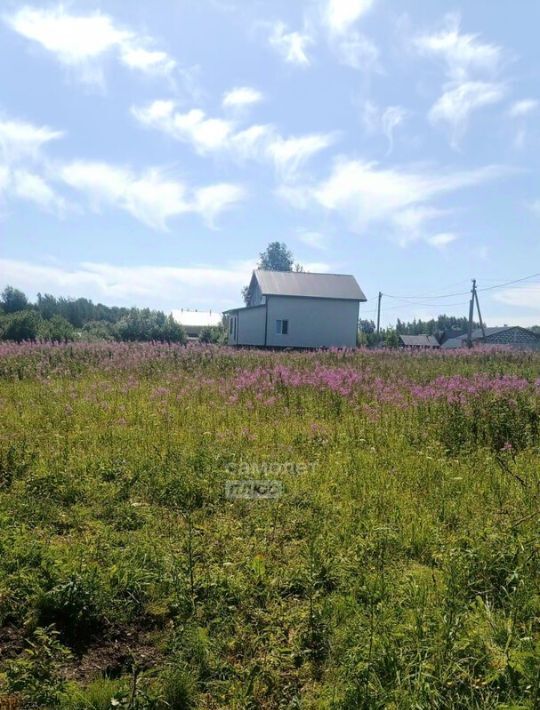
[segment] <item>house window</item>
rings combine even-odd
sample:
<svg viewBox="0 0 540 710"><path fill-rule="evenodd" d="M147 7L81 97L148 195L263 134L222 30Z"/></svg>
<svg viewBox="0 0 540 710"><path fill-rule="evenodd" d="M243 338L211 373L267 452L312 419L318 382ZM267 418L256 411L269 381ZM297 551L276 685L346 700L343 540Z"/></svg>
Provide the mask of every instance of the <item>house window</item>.
<svg viewBox="0 0 540 710"><path fill-rule="evenodd" d="M277 320L276 321L276 334L285 335L289 334L288 333L288 320L285 320L279 319Z"/></svg>
<svg viewBox="0 0 540 710"><path fill-rule="evenodd" d="M229 320L229 334L232 335L233 333L233 319L232 315Z"/></svg>

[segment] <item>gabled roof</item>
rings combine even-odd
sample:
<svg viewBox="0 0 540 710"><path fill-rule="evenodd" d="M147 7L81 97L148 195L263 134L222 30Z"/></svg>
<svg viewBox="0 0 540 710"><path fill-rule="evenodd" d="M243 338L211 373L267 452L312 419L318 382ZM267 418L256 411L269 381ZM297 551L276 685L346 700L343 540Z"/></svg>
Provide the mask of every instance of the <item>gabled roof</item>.
<svg viewBox="0 0 540 710"><path fill-rule="evenodd" d="M441 346L435 337L431 335L420 334L418 335L400 335L399 337L404 346L419 347L426 347L437 348Z"/></svg>
<svg viewBox="0 0 540 710"><path fill-rule="evenodd" d="M486 337L494 335L507 331L516 329L523 330L528 330L517 326L504 326L500 327L485 327L485 333ZM481 329L479 328L472 331L472 339L475 340L482 338L483 334ZM531 330L527 332L532 332Z"/></svg>
<svg viewBox="0 0 540 710"><path fill-rule="evenodd" d="M485 333L486 341L491 337L510 330L518 330L535 335L534 331L518 326L504 326L500 327L485 327ZM443 348L448 349L458 348L466 346L467 342L467 332L457 337L446 340L442 345ZM471 337L472 341L481 341L484 337L482 329L478 328L472 331Z"/></svg>
<svg viewBox="0 0 540 710"><path fill-rule="evenodd" d="M294 296L320 298L362 301L367 300L353 275L317 273L255 270L252 277L258 282L262 295Z"/></svg>

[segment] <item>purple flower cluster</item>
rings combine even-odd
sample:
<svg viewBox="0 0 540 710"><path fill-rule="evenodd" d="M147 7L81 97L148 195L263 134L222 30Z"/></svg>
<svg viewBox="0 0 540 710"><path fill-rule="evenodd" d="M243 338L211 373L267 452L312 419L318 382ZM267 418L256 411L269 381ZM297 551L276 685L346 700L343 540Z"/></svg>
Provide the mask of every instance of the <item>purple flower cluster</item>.
<svg viewBox="0 0 540 710"><path fill-rule="evenodd" d="M383 379L368 368L361 371L348 366L338 367L317 366L310 370L278 365L272 368L260 367L242 370L228 384L235 402L239 393L246 391L254 393L257 399L262 400L270 394L278 395L286 389L308 388L318 391L328 391L346 398L356 398L360 396L365 400L399 405L436 400L444 400L449 403L461 403L482 394L501 396L515 395L520 392L539 390L538 381L533 384L526 379L515 375L492 376L481 372L470 376L460 375L441 375L426 383L419 383L407 378L394 375Z"/></svg>

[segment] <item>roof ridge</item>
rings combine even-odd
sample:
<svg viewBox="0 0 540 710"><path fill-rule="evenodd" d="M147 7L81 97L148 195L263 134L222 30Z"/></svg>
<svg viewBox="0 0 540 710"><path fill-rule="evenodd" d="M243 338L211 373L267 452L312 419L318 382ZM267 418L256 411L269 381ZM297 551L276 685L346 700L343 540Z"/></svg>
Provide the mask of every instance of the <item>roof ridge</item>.
<svg viewBox="0 0 540 710"><path fill-rule="evenodd" d="M355 278L354 274L346 274L331 272L317 272L295 271L284 271L280 270L260 269L255 269L254 272L258 271L266 273L286 273L298 275L300 274L309 275L334 276L345 276Z"/></svg>

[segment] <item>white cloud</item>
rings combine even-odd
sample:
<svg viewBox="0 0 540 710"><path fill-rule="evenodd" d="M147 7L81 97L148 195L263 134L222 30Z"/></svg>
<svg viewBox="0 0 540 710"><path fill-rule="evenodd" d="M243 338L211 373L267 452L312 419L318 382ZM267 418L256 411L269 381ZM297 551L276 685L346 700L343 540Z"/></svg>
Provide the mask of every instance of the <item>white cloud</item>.
<svg viewBox="0 0 540 710"><path fill-rule="evenodd" d="M450 138L452 145L456 147L466 131L471 114L480 108L500 102L506 94L506 85L496 78L501 66L503 55L501 47L481 41L477 35L461 33L459 14L446 15L444 29L439 32L417 36L412 43L420 54L437 57L443 60L447 79L443 86L443 92L428 112L431 123L443 123L450 129Z"/></svg>
<svg viewBox="0 0 540 710"><path fill-rule="evenodd" d="M445 17L445 28L439 32L421 35L414 40L414 45L420 53L440 57L445 62L447 74L452 80L461 82L467 79L473 73L481 72L494 73L499 67L502 57L502 50L499 46L480 41L478 35L460 33L460 20L459 15L452 14Z"/></svg>
<svg viewBox="0 0 540 710"><path fill-rule="evenodd" d="M237 305L240 300L240 290L249 278L252 264L234 263L218 267L203 264L186 267L158 266L153 265L121 266L104 263L83 262L71 268L57 264L44 264L0 258L0 269L6 281L33 295L40 291L72 297L87 297L110 304L146 306L168 310L181 307L199 307L206 305L216 310ZM208 284L212 284L212 290L208 290Z"/></svg>
<svg viewBox="0 0 540 710"><path fill-rule="evenodd" d="M397 127L402 124L408 114L407 111L400 106L389 106L383 111L381 118L381 125L382 131L388 142L388 155L392 152L394 145L394 132Z"/></svg>
<svg viewBox="0 0 540 710"><path fill-rule="evenodd" d="M342 64L367 72L379 69L379 50L373 41L365 34L359 31L354 25L369 11L374 4L373 0L321 0L321 7L319 15L320 23L329 43L331 49Z"/></svg>
<svg viewBox="0 0 540 710"><path fill-rule="evenodd" d="M313 13L309 13L304 20L302 31L290 31L284 21L277 21L272 24L268 40L270 44L286 62L306 67L313 62L308 50L322 37L326 39L330 48L340 63L367 72L379 69L379 51L376 45L366 34L359 31L355 26L374 4L374 0L319 0Z"/></svg>
<svg viewBox="0 0 540 710"><path fill-rule="evenodd" d="M46 144L61 137L63 133L44 126L39 126L26 122L17 120L3 119L0 123L0 158L4 161L0 173L0 193L6 198L22 199L36 204L43 209L63 213L67 205L63 200L37 171L43 171L43 165L45 161L41 153L42 147Z"/></svg>
<svg viewBox="0 0 540 710"><path fill-rule="evenodd" d="M98 211L104 205L123 209L140 221L153 228L165 229L169 219L185 213L199 213L208 223L212 224L217 215L246 196L242 187L226 184L214 185L196 189L189 189L181 182L164 178L158 169L150 169L139 175L127 168L110 165L105 163L77 161L60 167L59 178L71 187L87 195L92 207Z"/></svg>
<svg viewBox="0 0 540 710"><path fill-rule="evenodd" d="M238 130L235 122L219 118L209 118L201 109L193 109L185 113L178 112L173 101L156 101L146 106L132 108L132 113L137 120L145 126L160 130L177 140L190 144L196 152L203 155L220 152L227 152L232 156L242 160L250 159L271 161L280 175L290 177L310 158L336 141L335 135L317 133L283 138L272 125L253 125L245 129Z"/></svg>
<svg viewBox="0 0 540 710"><path fill-rule="evenodd" d="M64 133L52 129L46 126L37 126L27 122L16 120L0 120L0 154L8 161L15 161L19 159L28 157L35 158L38 154L43 145L51 141L61 138Z"/></svg>
<svg viewBox="0 0 540 710"><path fill-rule="evenodd" d="M236 185L225 183L221 183L198 189L195 191L194 200L194 207L197 212L201 214L209 225L213 226L216 218L225 210L237 203L243 200L246 196L245 190L241 187Z"/></svg>
<svg viewBox="0 0 540 710"><path fill-rule="evenodd" d="M299 234L299 239L304 243L310 247L319 250L325 250L327 247L327 240L325 236L319 232L309 231L301 231Z"/></svg>
<svg viewBox="0 0 540 710"><path fill-rule="evenodd" d="M167 75L172 73L176 66L176 62L166 52L158 50L149 50L131 43L126 43L121 48L121 61L130 68L139 70L143 72L161 74Z"/></svg>
<svg viewBox="0 0 540 710"><path fill-rule="evenodd" d="M8 186L10 178L10 172L6 165L0 165L0 197L3 192Z"/></svg>
<svg viewBox="0 0 540 710"><path fill-rule="evenodd" d="M193 109L185 113L175 111L175 102L168 100L158 100L144 107L132 107L132 113L137 120L144 125L161 130L178 140L192 144L196 151L202 154L216 150L224 149L228 143L231 134L233 130L233 124L229 121L223 119L207 118L204 112L198 109Z"/></svg>
<svg viewBox="0 0 540 710"><path fill-rule="evenodd" d="M59 214L63 214L67 207L66 201L56 193L44 179L39 175L22 169L18 169L12 172L11 181L11 189L15 197L33 202L44 209L50 211L54 211Z"/></svg>
<svg viewBox="0 0 540 710"><path fill-rule="evenodd" d="M405 247L416 241L423 240L428 240L429 236L427 229L428 223L441 218L447 214L446 210L439 209L435 207L426 205L415 205L406 208L396 213L392 218L392 222L397 230L397 239L398 243L401 247Z"/></svg>
<svg viewBox="0 0 540 710"><path fill-rule="evenodd" d="M296 64L302 66L307 66L311 63L307 53L307 49L314 41L312 37L308 34L295 31L288 33L286 24L278 20L273 26L269 39L270 46L277 51L286 62Z"/></svg>
<svg viewBox="0 0 540 710"><path fill-rule="evenodd" d="M522 99L524 100L517 101L513 103L509 111L509 116L514 118L523 117L528 115L534 112L539 108L540 104L539 100L533 99Z"/></svg>
<svg viewBox="0 0 540 710"><path fill-rule="evenodd" d="M532 201L528 206L530 210L538 216L540 216L540 199L539 199Z"/></svg>
<svg viewBox="0 0 540 710"><path fill-rule="evenodd" d="M450 129L452 145L457 145L465 133L471 113L483 107L500 102L504 98L506 91L505 86L499 83L476 81L468 81L458 84L450 84L432 107L429 113L429 118L432 123L439 123L446 124Z"/></svg>
<svg viewBox="0 0 540 710"><path fill-rule="evenodd" d="M379 69L379 50L373 41L364 34L354 30L336 39L331 39L331 45L339 61L343 64L350 67L368 72Z"/></svg>
<svg viewBox="0 0 540 710"><path fill-rule="evenodd" d="M259 102L263 100L263 96L261 92L251 87L244 86L242 87L236 87L225 93L223 99L222 104L224 108L233 108L249 106Z"/></svg>
<svg viewBox="0 0 540 710"><path fill-rule="evenodd" d="M329 264L325 262L307 262L302 265L306 272L315 273L328 273L333 267Z"/></svg>
<svg viewBox="0 0 540 710"><path fill-rule="evenodd" d="M429 237L425 240L432 246L439 249L443 249L458 238L454 233L445 232L439 233Z"/></svg>
<svg viewBox="0 0 540 710"><path fill-rule="evenodd" d="M540 282L503 289L493 294L493 298L497 301L513 306L524 308L536 309L539 313L536 319L537 324L540 324L539 318L540 316Z"/></svg>
<svg viewBox="0 0 540 710"><path fill-rule="evenodd" d="M376 224L385 224L392 234L397 235L402 243L409 238L417 239L422 225L439 214L431 203L437 197L469 187L474 187L505 174L504 169L492 166L470 171L428 171L424 169L391 168L383 169L376 164L354 160L341 160L336 162L329 177L321 182L314 184L287 186L280 190L280 194L298 208L321 207L344 216L353 230L363 233Z"/></svg>
<svg viewBox="0 0 540 710"><path fill-rule="evenodd" d="M348 31L353 24L362 16L369 11L373 4L373 0L326 0L323 12L323 20L331 32L337 34L341 34Z"/></svg>
<svg viewBox="0 0 540 710"><path fill-rule="evenodd" d="M303 136L284 139L279 136L270 141L267 147L267 151L279 172L284 176L291 176L298 171L302 164L317 153L331 145L334 141L334 136L327 134L312 134Z"/></svg>
<svg viewBox="0 0 540 710"><path fill-rule="evenodd" d="M169 74L177 64L167 53L153 48L153 40L126 29L119 28L111 17L98 11L85 15L77 15L69 13L61 4L54 7L44 8L24 6L14 14L5 18L14 31L26 38L36 42L49 52L53 53L62 64L80 69L84 79L96 81L101 80L101 72L97 62L108 53L116 52L119 59L125 66L148 73L156 73Z"/></svg>

